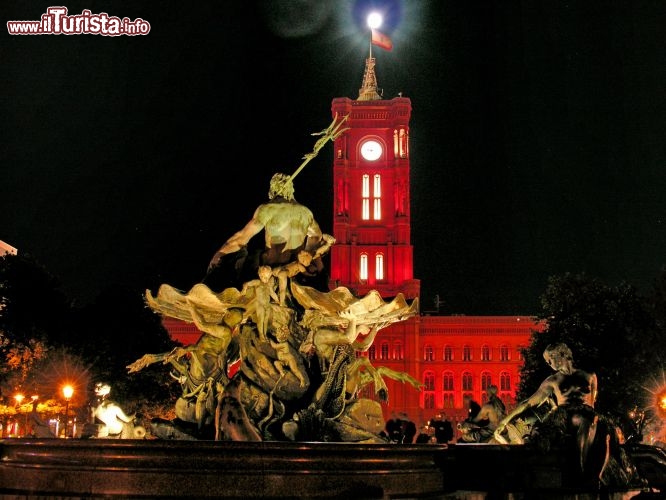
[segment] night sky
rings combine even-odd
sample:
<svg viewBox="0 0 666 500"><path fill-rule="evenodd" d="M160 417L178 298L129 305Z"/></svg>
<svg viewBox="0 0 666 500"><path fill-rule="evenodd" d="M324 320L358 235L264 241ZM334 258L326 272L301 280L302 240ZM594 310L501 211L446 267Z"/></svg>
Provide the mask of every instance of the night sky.
<svg viewBox="0 0 666 500"><path fill-rule="evenodd" d="M10 0L0 3L0 239L33 256L61 280L66 293L80 304L89 303L108 285L119 284L141 291L167 283L186 290L201 279L216 248L249 220L256 206L266 200L271 174L294 171L316 140L310 134L328 126L333 97L358 97L370 35L360 20L363 5L353 1L75 1L64 3L72 15L84 10L149 21L152 30L145 36L50 35L9 36L6 20L38 20L52 2ZM375 48L377 80L387 100L401 93L412 100L411 143L412 242L415 254L415 277L422 281L422 310L431 309L435 293L444 301L441 312L461 314L535 314L549 275L585 272L614 285L624 280L646 290L666 261L666 1L485 1L393 0L373 3L389 5L384 31L393 38L393 52ZM296 198L312 209L324 231L332 232L332 149L329 143L295 180Z"/></svg>

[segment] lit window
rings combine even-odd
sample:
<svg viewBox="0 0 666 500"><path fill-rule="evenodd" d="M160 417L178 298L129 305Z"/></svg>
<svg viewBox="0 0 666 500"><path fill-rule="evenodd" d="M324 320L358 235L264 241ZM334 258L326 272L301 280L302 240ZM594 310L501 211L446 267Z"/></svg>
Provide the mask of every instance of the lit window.
<svg viewBox="0 0 666 500"><path fill-rule="evenodd" d="M427 361L432 361L434 360L433 349L431 345L426 345L424 349L424 360Z"/></svg>
<svg viewBox="0 0 666 500"><path fill-rule="evenodd" d="M368 258L367 254L361 254L360 259L360 266L359 275L361 280L367 280L368 278Z"/></svg>
<svg viewBox="0 0 666 500"><path fill-rule="evenodd" d="M395 356L393 357L397 360L401 360L404 358L403 347L401 343L400 342L396 342L394 346L394 350Z"/></svg>
<svg viewBox="0 0 666 500"><path fill-rule="evenodd" d="M384 261L383 254L379 253L375 255L375 266L376 280L383 280L384 278Z"/></svg>
<svg viewBox="0 0 666 500"><path fill-rule="evenodd" d="M443 390L446 391L454 391L454 378L453 373L449 372L445 372L443 375Z"/></svg>
<svg viewBox="0 0 666 500"><path fill-rule="evenodd" d="M500 390L503 391L510 391L511 389L511 379L510 374L506 372L502 372L500 375Z"/></svg>
<svg viewBox="0 0 666 500"><path fill-rule="evenodd" d="M481 375L481 387L483 391L486 391L491 384L492 386L491 378L491 374L487 372L483 372Z"/></svg>
<svg viewBox="0 0 666 500"><path fill-rule="evenodd" d="M481 349L481 360L484 361L490 361L490 349L488 345L483 345Z"/></svg>
<svg viewBox="0 0 666 500"><path fill-rule="evenodd" d="M424 386L423 390L425 391L424 398L424 407L430 409L435 408L435 392L434 394L435 386L435 377L434 373L430 372L426 372L424 375Z"/></svg>
<svg viewBox="0 0 666 500"><path fill-rule="evenodd" d="M451 346L445 346L444 351L444 361L453 361L453 350Z"/></svg>
<svg viewBox="0 0 666 500"><path fill-rule="evenodd" d="M462 389L465 391L472 391L473 389L473 383L472 374L468 372L464 372L462 376Z"/></svg>
<svg viewBox="0 0 666 500"><path fill-rule="evenodd" d="M472 359L471 351L471 347L467 345L463 347L463 361L471 361Z"/></svg>
<svg viewBox="0 0 666 500"><path fill-rule="evenodd" d="M424 378L424 390L427 391L434 391L435 389L435 377L433 373L431 372L426 372Z"/></svg>
<svg viewBox="0 0 666 500"><path fill-rule="evenodd" d="M408 154L408 135L405 129L400 129L399 136L399 156L402 158L406 158Z"/></svg>
<svg viewBox="0 0 666 500"><path fill-rule="evenodd" d="M454 406L454 394L452 393L447 393L443 395L443 407L446 408L453 408Z"/></svg>
<svg viewBox="0 0 666 500"><path fill-rule="evenodd" d="M381 359L383 359L384 360L389 359L389 347L388 343L382 343L381 346Z"/></svg>
<svg viewBox="0 0 666 500"><path fill-rule="evenodd" d="M373 220L382 220L381 203L381 177L378 173L374 176L373 195Z"/></svg>
<svg viewBox="0 0 666 500"><path fill-rule="evenodd" d="M370 220L370 196L369 175L365 173L362 178L362 220Z"/></svg>

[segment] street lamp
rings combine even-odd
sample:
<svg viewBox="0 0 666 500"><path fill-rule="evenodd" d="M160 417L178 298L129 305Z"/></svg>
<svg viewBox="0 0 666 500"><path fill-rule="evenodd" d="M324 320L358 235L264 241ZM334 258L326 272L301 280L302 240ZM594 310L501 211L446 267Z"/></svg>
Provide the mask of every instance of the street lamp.
<svg viewBox="0 0 666 500"><path fill-rule="evenodd" d="M24 399L24 395L20 393L19 393L14 396L14 398L16 401L17 405L17 409L16 420L15 419L16 425L16 437L19 437L19 429L18 429L20 417L19 419L20 409L20 407Z"/></svg>
<svg viewBox="0 0 666 500"><path fill-rule="evenodd" d="M62 389L63 395L66 401L65 414L64 433L64 437L67 438L68 430L68 418L69 406L70 400L74 392L74 388L70 385L65 385Z"/></svg>

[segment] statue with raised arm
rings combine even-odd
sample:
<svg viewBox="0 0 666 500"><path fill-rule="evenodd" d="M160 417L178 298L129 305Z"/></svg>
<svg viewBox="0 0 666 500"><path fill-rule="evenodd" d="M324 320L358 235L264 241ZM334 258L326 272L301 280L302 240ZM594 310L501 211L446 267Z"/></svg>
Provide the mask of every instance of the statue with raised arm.
<svg viewBox="0 0 666 500"><path fill-rule="evenodd" d="M310 209L295 200L293 180L308 162L312 160L329 140L333 141L348 129L342 127L347 117L338 120L337 114L332 123L326 129L314 134L320 136L311 152L306 154L302 163L292 175L277 172L271 179L268 195L269 201L259 206L255 211L251 220L240 230L234 234L220 247L211 260L208 269L209 273L219 265L223 257L246 249L249 241L263 229L265 242L264 251L260 258L259 265L282 265L296 260L299 251L304 249L313 255L314 260L321 255L315 255L323 237L322 232Z"/></svg>
<svg viewBox="0 0 666 500"><path fill-rule="evenodd" d="M146 354L127 366L128 373L135 373L155 363L171 364L171 377L181 385L182 393L175 403L175 412L178 422L152 421L153 432L157 437L174 436L183 439L190 439L204 435L212 435L215 415L215 406L218 396L229 382L228 365L238 360L239 349L233 338L238 326L243 318L243 310L235 308L227 309L219 323L208 322L196 308L192 307L192 315L194 322L203 333L196 343L183 347L176 347L172 351L158 354Z"/></svg>
<svg viewBox="0 0 666 500"><path fill-rule="evenodd" d="M271 178L268 201L257 207L251 220L220 247L211 261L206 278L186 292L166 284L161 285L156 296L147 290L145 296L148 306L157 313L195 324L203 334L194 346L179 347L168 353L146 355L128 366L129 373L133 373L153 363L162 362L172 365L172 376L182 384L183 392L176 405L177 423L192 423L207 431L214 422L214 439L239 441L284 440L384 443L381 402L389 400L385 377L411 385L419 391L422 384L409 374L372 364L368 358L356 354L368 350L382 328L418 314L418 298L409 303L401 293L386 303L376 289L359 298L344 286L325 292L312 285L311 277L322 277L323 258L335 242L335 238L323 233L309 208L295 201L293 179L324 145L346 131L337 115L330 126L319 133L312 152L306 154L300 167L291 175L277 173ZM176 433L177 428L160 424L163 433L153 432L160 438L212 437L210 432ZM378 401L363 397L364 388L372 384ZM235 371L226 370L232 361Z"/></svg>
<svg viewBox="0 0 666 500"><path fill-rule="evenodd" d="M598 484L608 460L608 450L609 434L607 428L600 421L594 407L597 395L597 374L574 367L572 352L566 344L550 344L543 353L544 359L555 372L544 380L534 394L522 402L500 421L494 434L496 440L501 443L508 442L503 434L508 425L523 414L554 401L554 409L543 418L543 422L536 421L527 439L531 442L539 443L543 447L555 447L563 443L575 451L573 464L580 483Z"/></svg>
<svg viewBox="0 0 666 500"><path fill-rule="evenodd" d="M256 209L252 218L244 227L229 238L220 248L213 257L209 266L209 270L217 266L224 255L235 253L246 247L251 238L264 229L265 248L261 258L260 265L281 265L292 261L299 250L303 249L314 252L322 238L322 232L310 209L295 200L293 181L289 175L281 173L275 173L271 179L268 196L270 201L261 205Z"/></svg>

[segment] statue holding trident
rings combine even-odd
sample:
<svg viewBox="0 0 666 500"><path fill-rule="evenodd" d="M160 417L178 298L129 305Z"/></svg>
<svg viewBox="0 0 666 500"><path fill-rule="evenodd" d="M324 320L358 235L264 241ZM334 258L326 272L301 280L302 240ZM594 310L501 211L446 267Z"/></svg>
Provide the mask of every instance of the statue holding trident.
<svg viewBox="0 0 666 500"><path fill-rule="evenodd" d="M263 229L265 234L265 246L257 261L251 263L255 270L259 265L280 266L296 260L299 251L306 250L314 256L323 240L323 234L310 209L295 200L293 180L300 172L318 153L329 140L334 141L349 128L342 128L347 116L339 120L337 114L329 127L319 132L311 134L321 136L316 142L312 151L304 155L302 163L292 175L277 172L271 179L268 195L269 201L261 205L256 209L252 218L244 227L229 238L214 255L208 267L208 275L219 266L222 259L227 255L241 252L236 261L236 270L243 266L247 257L247 243Z"/></svg>
<svg viewBox="0 0 666 500"><path fill-rule="evenodd" d="M340 119L336 115L329 127L313 135L319 136L312 151L304 155L302 163L292 175L276 172L270 181L269 200L255 209L252 219L221 246L211 261L207 276L185 293L163 283L156 297L147 289L145 302L156 312L193 323L208 336L219 333L228 311L241 311L233 330L222 336L228 341L220 353L220 375L205 400L206 415L214 415L215 439L243 441L272 440L342 441L385 443L379 433L383 425L382 409L379 401L363 397L363 388L371 383L380 402L389 396L384 377L411 384L419 391L420 383L409 375L382 367L374 367L363 357L356 359L355 350L369 350L378 330L418 314L418 298L409 304L401 293L387 304L376 289L359 298L344 286L325 292L308 283L310 277L323 278L323 257L335 243L335 238L322 232L310 209L295 200L293 180L329 141L333 141L348 130L343 126L348 117ZM154 435L170 439L181 423L154 422ZM137 371L157 359L156 355L147 355L127 367L130 373ZM211 422L196 420L203 423L195 435L209 435ZM231 362L239 361L237 371L227 370ZM190 371L194 360L183 367ZM263 238L253 238L263 230ZM207 397L215 392L217 398Z"/></svg>

